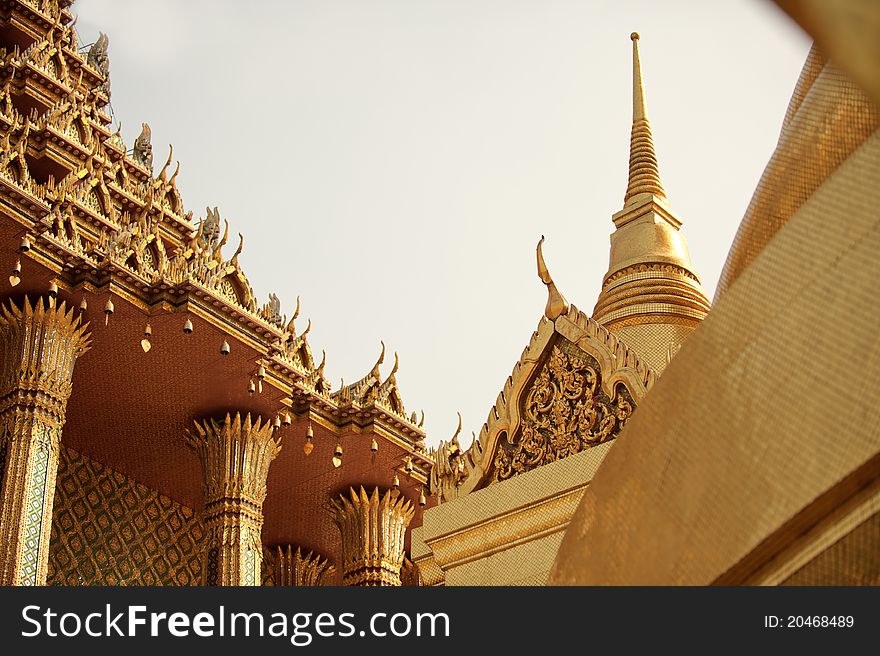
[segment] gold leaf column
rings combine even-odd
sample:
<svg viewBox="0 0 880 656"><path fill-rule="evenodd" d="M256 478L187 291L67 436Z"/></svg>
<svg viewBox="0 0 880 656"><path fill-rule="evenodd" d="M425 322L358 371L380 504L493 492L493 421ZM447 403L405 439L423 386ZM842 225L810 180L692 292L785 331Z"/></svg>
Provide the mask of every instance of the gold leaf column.
<svg viewBox="0 0 880 656"><path fill-rule="evenodd" d="M396 490L389 490L381 495L377 487L368 495L364 488L357 490L350 488L348 495L343 494L331 502L331 513L342 535L343 583L350 586L401 586L400 572L405 556L405 538L406 530L414 514L413 504Z"/></svg>
<svg viewBox="0 0 880 656"><path fill-rule="evenodd" d="M195 422L194 430L187 431L187 441L199 456L203 471L205 495L204 523L208 533L204 580L207 585L242 586L260 586L262 559L262 544L260 535L263 523L262 505L267 493L267 478L269 466L280 450L282 441L275 434L271 422L237 413L233 416L228 413L222 422L209 419Z"/></svg>
<svg viewBox="0 0 880 656"><path fill-rule="evenodd" d="M0 464L2 475L2 498L0 502L0 585L45 585L48 566L49 542L61 432L65 418L66 404L71 392L73 371L76 358L90 348L90 335L73 310L67 310L64 303L56 308L53 301L37 300L33 305L26 296L20 309L13 301L0 309Z"/></svg>

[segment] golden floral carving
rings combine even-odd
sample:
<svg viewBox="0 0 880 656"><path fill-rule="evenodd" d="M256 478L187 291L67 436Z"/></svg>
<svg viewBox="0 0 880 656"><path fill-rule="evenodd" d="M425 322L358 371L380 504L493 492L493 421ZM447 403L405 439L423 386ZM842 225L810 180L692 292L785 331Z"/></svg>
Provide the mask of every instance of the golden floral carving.
<svg viewBox="0 0 880 656"><path fill-rule="evenodd" d="M505 438L501 441L493 463L493 481L503 480L537 467L580 452L588 448L614 439L635 409L632 397L623 384L618 384L612 398L602 389L599 364L593 358L579 350L566 340L560 340L552 349L547 361L538 373L521 402L522 419L518 433L513 440Z"/></svg>

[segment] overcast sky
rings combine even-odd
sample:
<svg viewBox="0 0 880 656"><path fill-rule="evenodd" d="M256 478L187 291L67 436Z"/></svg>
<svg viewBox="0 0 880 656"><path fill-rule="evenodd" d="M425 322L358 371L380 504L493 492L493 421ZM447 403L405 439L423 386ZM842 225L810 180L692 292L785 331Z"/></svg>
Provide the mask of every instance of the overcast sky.
<svg viewBox="0 0 880 656"><path fill-rule="evenodd" d="M591 314L607 265L611 215L621 208L626 184L631 108L631 31L638 31L649 113L665 188L683 223L695 266L710 299L736 228L777 139L781 120L810 45L803 33L769 1L401 0L148 0L78 0L74 6L83 45L96 39L99 28L109 34L113 109L129 148L144 122L151 124L157 173L171 142L182 167L178 182L186 207L199 219L210 203L246 238L241 260L261 303L274 290L290 315L297 295L302 297L301 331L312 317L311 344L317 358L327 349L327 373L336 388L369 372L383 338L390 352L382 373L390 371L393 350L400 351L399 385L408 411L425 409L429 444L452 437L460 410L464 418L463 444L482 425L543 312L547 292L536 275L535 244L545 234L545 256L555 280L569 301Z"/></svg>

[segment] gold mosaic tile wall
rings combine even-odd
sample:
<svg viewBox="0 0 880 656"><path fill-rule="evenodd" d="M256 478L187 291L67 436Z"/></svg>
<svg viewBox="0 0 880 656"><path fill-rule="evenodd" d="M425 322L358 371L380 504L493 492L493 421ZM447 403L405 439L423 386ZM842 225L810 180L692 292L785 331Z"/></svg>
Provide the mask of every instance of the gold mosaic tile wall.
<svg viewBox="0 0 880 656"><path fill-rule="evenodd" d="M59 461L50 546L48 585L199 585L201 580L201 554L205 533L199 517L193 510L92 460L72 449L62 446Z"/></svg>
<svg viewBox="0 0 880 656"><path fill-rule="evenodd" d="M880 552L877 547L880 542L880 512L872 516L783 581L783 585L863 585L880 586Z"/></svg>

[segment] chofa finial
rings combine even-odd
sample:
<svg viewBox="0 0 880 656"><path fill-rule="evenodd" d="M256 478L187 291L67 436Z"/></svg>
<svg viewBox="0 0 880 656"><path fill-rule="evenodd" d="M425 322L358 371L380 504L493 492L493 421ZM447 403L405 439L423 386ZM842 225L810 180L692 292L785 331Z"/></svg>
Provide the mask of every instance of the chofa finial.
<svg viewBox="0 0 880 656"><path fill-rule="evenodd" d="M385 354L385 346L384 341L380 341L381 347L381 352L379 357L372 370L372 374L377 380L381 380L381 377L379 368L382 363L383 365Z"/></svg>
<svg viewBox="0 0 880 656"><path fill-rule="evenodd" d="M550 274L543 257L542 246L544 239L543 234L537 245L537 260L538 274L543 283L548 286L548 300L545 309L545 316L552 321L569 311L569 305L567 301L557 288Z"/></svg>

